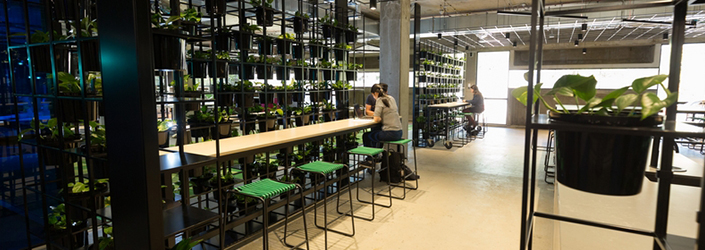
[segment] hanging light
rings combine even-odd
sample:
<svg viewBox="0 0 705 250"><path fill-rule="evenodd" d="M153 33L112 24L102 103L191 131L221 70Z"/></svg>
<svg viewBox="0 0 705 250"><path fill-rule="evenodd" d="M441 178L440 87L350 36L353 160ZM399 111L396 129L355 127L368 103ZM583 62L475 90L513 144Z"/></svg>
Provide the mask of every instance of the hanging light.
<svg viewBox="0 0 705 250"><path fill-rule="evenodd" d="M469 50L469 46L467 44L465 47L465 50Z"/></svg>
<svg viewBox="0 0 705 250"><path fill-rule="evenodd" d="M664 33L663 36L663 40L668 40L669 34L668 33Z"/></svg>
<svg viewBox="0 0 705 250"><path fill-rule="evenodd" d="M506 39L510 39L510 33L505 33L505 37Z"/></svg>
<svg viewBox="0 0 705 250"><path fill-rule="evenodd" d="M578 40L582 41L583 39L583 34L578 34Z"/></svg>
<svg viewBox="0 0 705 250"><path fill-rule="evenodd" d="M438 33L437 37L438 35L438 39L441 39L442 37L442 33Z"/></svg>
<svg viewBox="0 0 705 250"><path fill-rule="evenodd" d="M582 54L585 55L587 52L586 48L583 48L582 50Z"/></svg>
<svg viewBox="0 0 705 250"><path fill-rule="evenodd" d="M577 40L575 40L574 45L575 46L577 47L579 45L579 41Z"/></svg>
<svg viewBox="0 0 705 250"><path fill-rule="evenodd" d="M586 24L582 24L581 29L583 32L587 31L588 27L588 25Z"/></svg>
<svg viewBox="0 0 705 250"><path fill-rule="evenodd" d="M377 9L377 0L370 0L370 9L374 10Z"/></svg>
<svg viewBox="0 0 705 250"><path fill-rule="evenodd" d="M458 40L459 39L455 38L454 43L454 45L458 45Z"/></svg>
<svg viewBox="0 0 705 250"><path fill-rule="evenodd" d="M517 42L515 41L513 41L513 47L516 47L517 46Z"/></svg>

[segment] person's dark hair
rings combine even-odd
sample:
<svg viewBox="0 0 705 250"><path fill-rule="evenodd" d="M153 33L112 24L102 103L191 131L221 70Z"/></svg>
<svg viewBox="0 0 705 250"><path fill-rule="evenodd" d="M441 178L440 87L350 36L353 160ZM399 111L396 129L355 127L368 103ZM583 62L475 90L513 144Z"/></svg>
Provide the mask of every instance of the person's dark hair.
<svg viewBox="0 0 705 250"><path fill-rule="evenodd" d="M469 87L474 91L474 95L482 95L477 86L478 85L473 85Z"/></svg>
<svg viewBox="0 0 705 250"><path fill-rule="evenodd" d="M374 93L378 93L378 98L386 97L387 96L382 86L381 85L383 84L376 84L372 86L371 92ZM386 107L390 107L389 100L388 102L387 98L383 98L382 101L383 103Z"/></svg>
<svg viewBox="0 0 705 250"><path fill-rule="evenodd" d="M379 83L379 84L386 94L387 91L388 93L388 84L384 83Z"/></svg>
<svg viewBox="0 0 705 250"><path fill-rule="evenodd" d="M371 93L375 93L375 88L380 88L379 84L373 84L371 88Z"/></svg>

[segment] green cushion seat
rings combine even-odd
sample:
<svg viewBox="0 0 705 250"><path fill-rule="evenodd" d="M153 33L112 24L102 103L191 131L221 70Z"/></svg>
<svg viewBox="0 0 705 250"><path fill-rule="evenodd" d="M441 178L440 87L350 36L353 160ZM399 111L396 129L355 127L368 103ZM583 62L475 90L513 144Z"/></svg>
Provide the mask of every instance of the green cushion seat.
<svg viewBox="0 0 705 250"><path fill-rule="evenodd" d="M361 147L357 147L348 151L348 153L355 154L365 155L369 155L373 156L382 153L384 150L380 148Z"/></svg>
<svg viewBox="0 0 705 250"><path fill-rule="evenodd" d="M461 113L464 115L468 115L466 116L473 115L474 115L474 113Z"/></svg>
<svg viewBox="0 0 705 250"><path fill-rule="evenodd" d="M296 168L309 172L313 172L325 174L329 174L336 170L340 169L344 167L344 164L326 162L322 161L315 161L298 167Z"/></svg>
<svg viewBox="0 0 705 250"><path fill-rule="evenodd" d="M392 141L386 141L382 143L391 144L406 144L412 141L411 139L400 139L402 140Z"/></svg>
<svg viewBox="0 0 705 250"><path fill-rule="evenodd" d="M241 193L265 199L268 199L285 192L292 190L296 188L296 184L287 184L279 182L269 179L265 179L245 185L234 188Z"/></svg>

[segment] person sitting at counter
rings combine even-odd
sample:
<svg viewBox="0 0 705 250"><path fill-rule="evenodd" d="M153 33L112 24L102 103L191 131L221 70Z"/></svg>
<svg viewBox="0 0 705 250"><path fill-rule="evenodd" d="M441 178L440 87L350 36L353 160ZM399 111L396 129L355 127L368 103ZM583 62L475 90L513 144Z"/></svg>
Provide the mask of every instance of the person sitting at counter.
<svg viewBox="0 0 705 250"><path fill-rule="evenodd" d="M484 112L484 98L482 94L478 89L477 85L473 85L469 88L472 95L472 100L467 100L465 101L473 105L472 106L463 110L463 113L473 113L473 115L467 115L465 116L468 122L468 123L464 125L464 128L468 133L479 129L477 122L474 118L474 114L478 114Z"/></svg>
<svg viewBox="0 0 705 250"><path fill-rule="evenodd" d="M374 114L376 103L377 95L372 90L371 92L367 97L365 103L365 116L369 116L370 117L374 116ZM373 90L375 87L375 86L379 87L378 84L374 84L372 87Z"/></svg>
<svg viewBox="0 0 705 250"><path fill-rule="evenodd" d="M367 147L381 147L380 142L383 141L392 141L401 140L403 133L396 101L392 96L385 94L381 85L374 84L371 91L376 98L373 118L375 122L381 122L381 130L373 130L363 134L363 144Z"/></svg>

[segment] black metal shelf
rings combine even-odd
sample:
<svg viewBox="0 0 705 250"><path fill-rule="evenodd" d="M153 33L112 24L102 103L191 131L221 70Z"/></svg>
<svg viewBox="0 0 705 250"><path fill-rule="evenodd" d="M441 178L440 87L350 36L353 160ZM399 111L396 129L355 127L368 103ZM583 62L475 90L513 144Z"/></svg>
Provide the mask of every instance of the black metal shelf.
<svg viewBox="0 0 705 250"><path fill-rule="evenodd" d="M219 216L218 214L210 211L194 207L181 205L163 211L163 220L164 226L163 231L165 237L171 237L181 232L199 227L218 220Z"/></svg>

